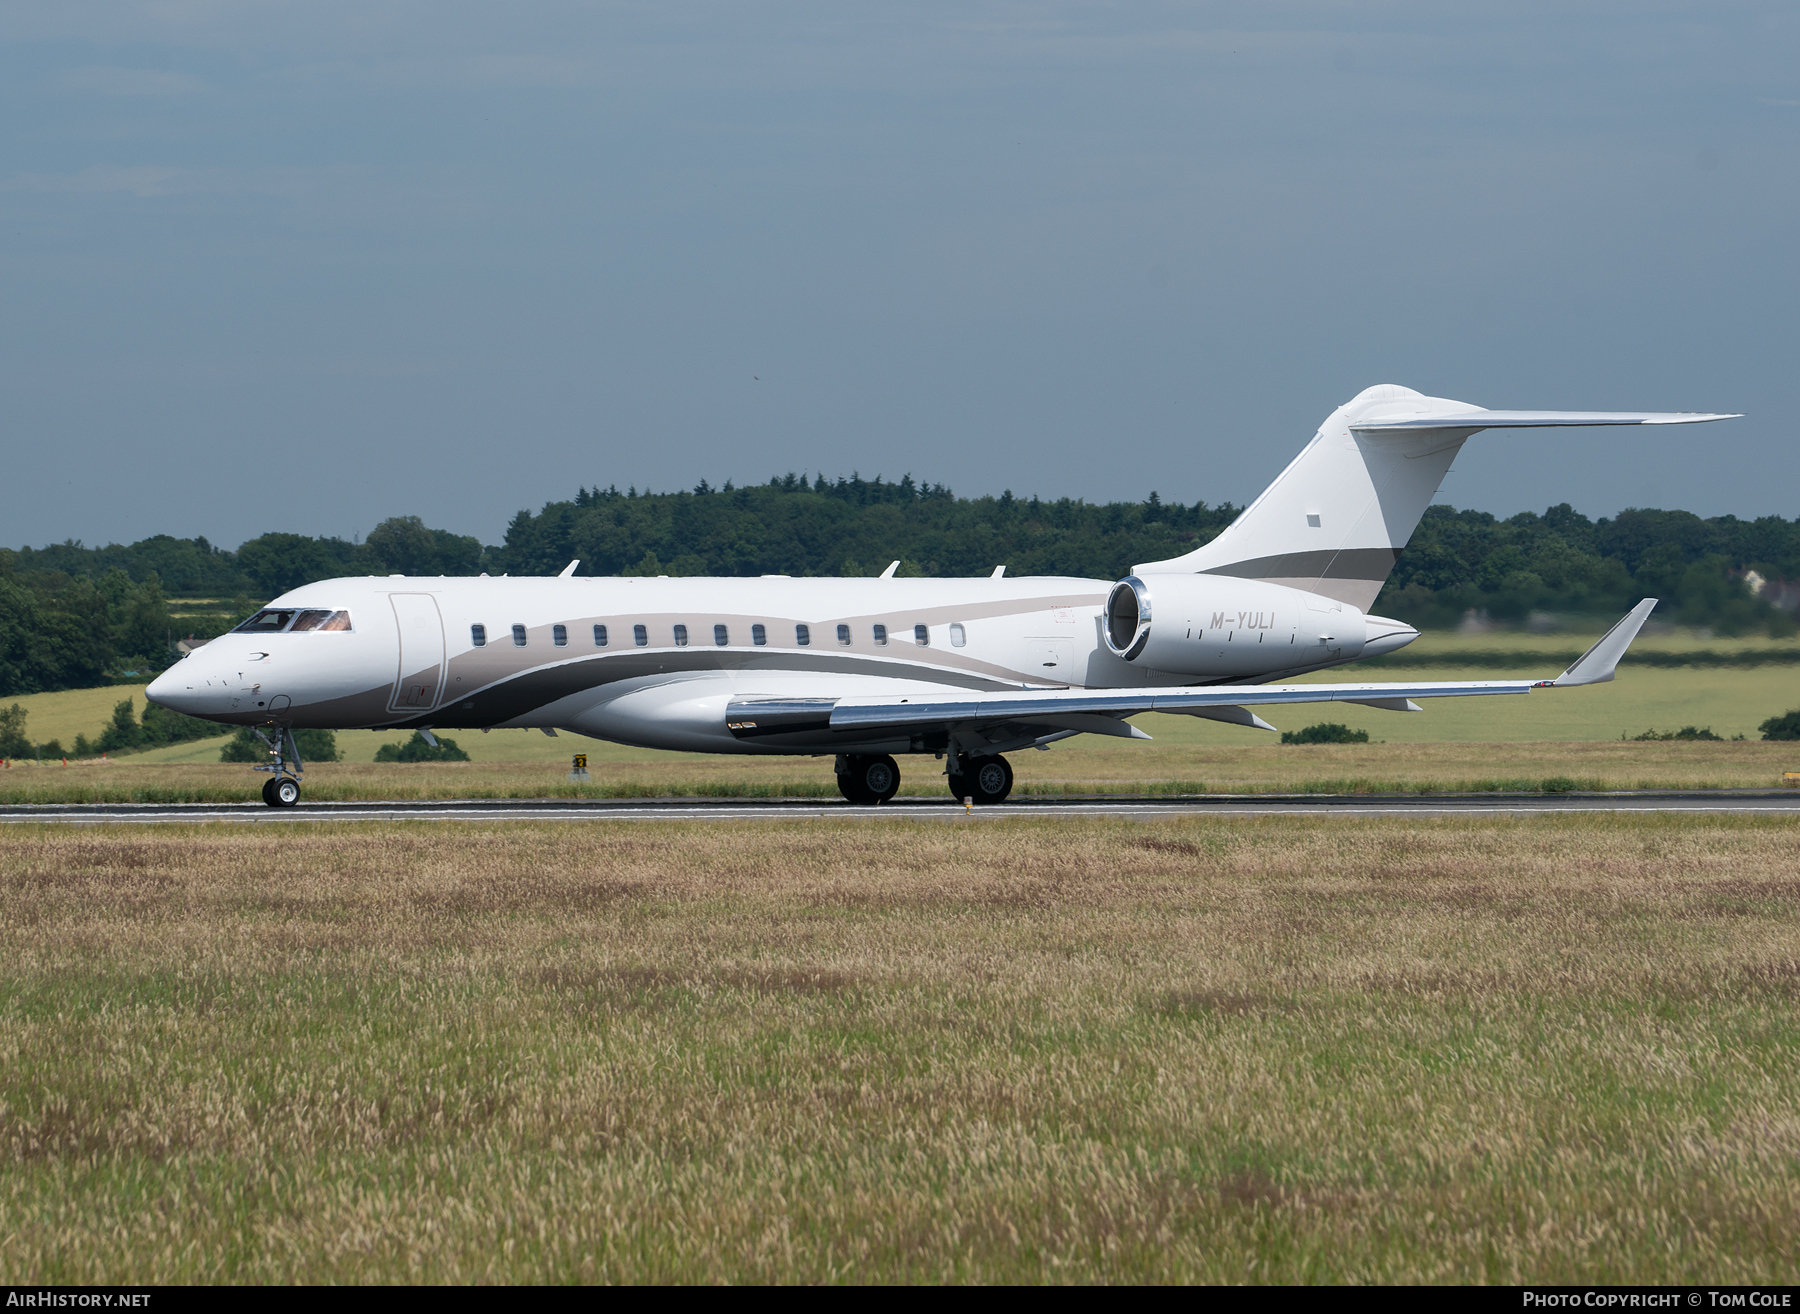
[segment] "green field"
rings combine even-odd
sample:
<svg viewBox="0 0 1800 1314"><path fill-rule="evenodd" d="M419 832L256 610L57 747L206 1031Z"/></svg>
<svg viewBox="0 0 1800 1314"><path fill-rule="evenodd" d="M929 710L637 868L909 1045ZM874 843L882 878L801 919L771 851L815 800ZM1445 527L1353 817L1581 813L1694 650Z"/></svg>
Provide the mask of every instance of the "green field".
<svg viewBox="0 0 1800 1314"><path fill-rule="evenodd" d="M1549 658L1571 658L1586 650L1604 631L1605 626L1589 631L1535 633L1519 630L1494 630L1472 633L1429 629L1395 656L1453 666L1458 655L1497 652ZM1759 660L1793 664L1800 642L1793 637L1775 639L1765 634L1730 637L1716 636L1707 631L1649 623L1633 642L1623 662L1627 666L1638 660L1662 661L1677 656L1734 660Z"/></svg>
<svg viewBox="0 0 1800 1314"><path fill-rule="evenodd" d="M1420 713L1395 713L1341 704L1281 709L1264 717L1286 730L1323 720L1339 721L1391 743L1602 741L1638 734L1652 727L1671 731L1685 725L1708 726L1724 738L1742 734L1755 740L1759 723L1800 705L1800 667L1770 666L1726 669L1634 669L1608 684L1511 696L1434 700ZM687 755L624 748L565 734L552 739L536 731L447 731L476 761L566 762L572 752L585 751L609 761L655 761ZM1133 719L1161 745L1255 746L1270 737L1264 732L1188 717L1150 715ZM338 735L346 760L371 762L381 742L404 742L409 732L353 731ZM1495 673L1462 667L1359 674L1357 680L1493 680ZM140 755L144 761L217 761L219 744L202 741ZM1329 673L1294 683L1334 683L1350 678L1341 673ZM1133 750L1156 752L1152 745L1132 744Z"/></svg>
<svg viewBox="0 0 1800 1314"><path fill-rule="evenodd" d="M1702 671L1636 670L1602 686L1432 703L1421 713L1396 713L1339 705L1282 710L1273 718L1287 729L1329 719L1368 729L1376 742L1365 745L1282 746L1268 733L1183 716L1151 715L1134 720L1155 738L1150 743L1088 736L1012 756L1019 794L1434 791L1538 789L1546 780L1584 789L1775 787L1787 771L1800 771L1800 744L1761 742L1755 724L1800 699L1786 667ZM475 760L469 764L373 765L376 745L404 740L402 732L341 732L346 763L310 766L304 783L308 799L494 797L837 796L829 758L696 755L624 747L571 735L513 730L451 733ZM218 765L219 739L98 762L12 766L0 773L0 802L253 801L263 778L245 767ZM1634 742L1619 736L1691 724L1710 726L1718 735L1750 734L1744 742ZM903 794L937 796L943 792L942 763L917 756L903 761ZM593 781L585 786L567 782L570 755L586 752Z"/></svg>
<svg viewBox="0 0 1800 1314"><path fill-rule="evenodd" d="M0 1268L12 1283L714 1281L1790 1283L1800 1261L1800 972L1799 826L1789 819L1542 816L1510 820L1198 819L1135 823L281 826L250 828L10 828L0 836Z"/></svg>
<svg viewBox="0 0 1800 1314"><path fill-rule="evenodd" d="M1757 743L1759 723L1800 705L1800 667L1773 664L1747 667L1626 668L1609 684L1512 696L1430 701L1422 713L1394 713L1339 704L1279 709L1266 717L1285 730L1330 719L1370 733L1369 746L1282 748L1265 732L1187 717L1156 715L1134 718L1152 744L1084 736L1041 753L1013 754L1021 792L1215 792L1361 788L1533 787L1543 779L1566 778L1586 787L1769 787L1800 766L1800 746ZM736 758L628 748L565 733L448 731L476 765L369 769L379 744L403 742L409 732L346 731L337 736L347 765L309 769L306 784L311 798L393 797L524 796L583 793L565 781L571 754L588 753L596 794L836 794L828 763L814 758ZM216 768L222 740L215 738L122 757L102 765L19 767L0 773L0 801L154 800L253 798L261 779L241 768ZM95 737L121 697L144 704L140 685L24 696L30 735L71 744L77 730ZM1493 669L1447 666L1389 671L1349 668L1303 681L1493 679ZM1621 744L1621 737L1691 725L1750 740L1740 744ZM916 759L902 763L906 793L935 794L941 787L941 763ZM1555 675L1558 666L1527 650L1513 673ZM1507 635L1508 642L1536 641L1546 653L1570 646L1567 636ZM1715 642L1675 633L1639 641L1669 648ZM1419 645L1489 641L1492 637L1430 634ZM1753 651L1766 640L1735 640L1733 651Z"/></svg>
<svg viewBox="0 0 1800 1314"><path fill-rule="evenodd" d="M1792 743L1549 742L1282 746L1265 738L1259 746L1153 745L1094 738L1057 745L1051 752L1014 754L1017 795L1179 795L1261 793L1427 793L1481 791L1776 788L1786 771L1800 770L1800 750ZM589 783L569 783L566 756L547 762L512 761L427 764L316 764L304 773L306 801L463 798L838 797L830 758L748 758L666 754L659 761L632 750L614 749L617 761L591 756ZM253 802L265 777L240 764L149 764L131 759L40 768L20 767L0 772L0 803L163 802ZM942 762L921 755L903 761L902 796L947 799Z"/></svg>
<svg viewBox="0 0 1800 1314"><path fill-rule="evenodd" d="M26 736L39 743L58 739L66 750L72 751L77 733L94 739L111 719L115 705L126 697L132 699L137 713L141 716L145 703L144 692L146 682L0 698L0 706L21 705L27 712ZM213 754L216 761L217 744Z"/></svg>

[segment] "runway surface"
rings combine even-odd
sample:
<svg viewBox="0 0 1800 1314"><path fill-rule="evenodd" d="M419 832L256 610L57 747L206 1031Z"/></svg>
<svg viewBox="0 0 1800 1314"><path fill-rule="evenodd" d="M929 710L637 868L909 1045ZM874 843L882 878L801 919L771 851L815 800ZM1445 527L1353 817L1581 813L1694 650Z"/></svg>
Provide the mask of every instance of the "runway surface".
<svg viewBox="0 0 1800 1314"><path fill-rule="evenodd" d="M1800 816L1800 790L1786 791L1653 791L1567 795L1253 796L1061 798L1020 797L1000 806L968 810L948 799L901 799L876 807L813 799L487 800L305 802L293 809L274 809L261 804L64 804L0 806L0 823L106 824L372 822L428 820L478 822L509 821L798 821L832 819L980 822L1028 819L1109 818L1139 820L1199 816L1400 816L1423 817L1631 812L1716 813Z"/></svg>

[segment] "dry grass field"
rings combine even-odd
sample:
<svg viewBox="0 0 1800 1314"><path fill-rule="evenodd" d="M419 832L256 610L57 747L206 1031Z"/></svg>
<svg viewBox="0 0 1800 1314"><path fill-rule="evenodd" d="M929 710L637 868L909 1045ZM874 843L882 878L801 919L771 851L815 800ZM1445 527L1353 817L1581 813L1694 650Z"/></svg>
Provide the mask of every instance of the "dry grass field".
<svg viewBox="0 0 1800 1314"><path fill-rule="evenodd" d="M1545 816L1510 820L1173 820L1150 823L468 826L8 829L0 846L0 1268L12 1282L965 1281L1790 1282L1800 1260L1800 825L1782 819Z"/></svg>

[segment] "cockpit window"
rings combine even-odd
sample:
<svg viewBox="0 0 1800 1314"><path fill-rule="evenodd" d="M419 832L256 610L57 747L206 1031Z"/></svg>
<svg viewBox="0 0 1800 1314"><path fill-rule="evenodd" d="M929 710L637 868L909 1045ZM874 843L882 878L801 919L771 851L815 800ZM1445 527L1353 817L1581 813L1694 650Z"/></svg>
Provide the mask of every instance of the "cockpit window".
<svg viewBox="0 0 1800 1314"><path fill-rule="evenodd" d="M259 612L238 626L234 632L257 633L269 633L284 630L297 614L294 610L265 609Z"/></svg>
<svg viewBox="0 0 1800 1314"><path fill-rule="evenodd" d="M314 610L304 610L299 613L291 627L292 632L311 631L347 631L351 629L348 611Z"/></svg>
<svg viewBox="0 0 1800 1314"><path fill-rule="evenodd" d="M256 633L316 631L350 631L352 627L349 612L344 610L310 609L297 611L290 609L265 609L238 626L235 632Z"/></svg>

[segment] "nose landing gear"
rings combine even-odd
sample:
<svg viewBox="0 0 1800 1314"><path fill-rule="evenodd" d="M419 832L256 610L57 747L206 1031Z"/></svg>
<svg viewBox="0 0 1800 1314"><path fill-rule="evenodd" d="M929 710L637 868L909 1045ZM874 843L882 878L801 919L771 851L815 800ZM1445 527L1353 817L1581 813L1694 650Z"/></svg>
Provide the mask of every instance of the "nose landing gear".
<svg viewBox="0 0 1800 1314"><path fill-rule="evenodd" d="M269 764L253 767L256 771L272 773L272 778L265 783L262 789L262 798L267 806L282 808L297 806L301 791L298 777L303 774L303 764L290 727L280 727L273 740L259 728L253 731L267 746L273 760Z"/></svg>

